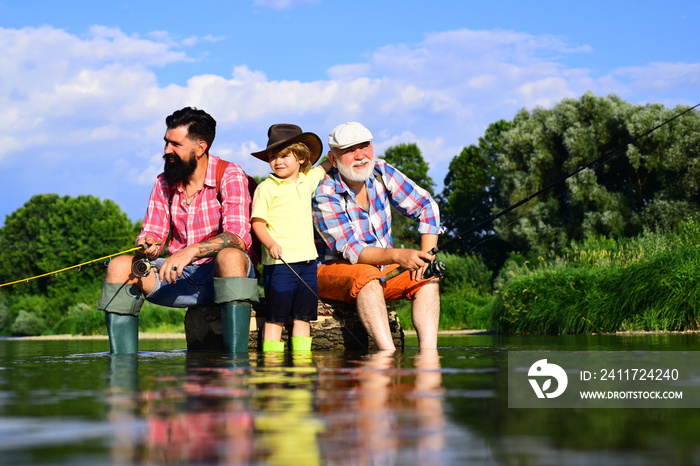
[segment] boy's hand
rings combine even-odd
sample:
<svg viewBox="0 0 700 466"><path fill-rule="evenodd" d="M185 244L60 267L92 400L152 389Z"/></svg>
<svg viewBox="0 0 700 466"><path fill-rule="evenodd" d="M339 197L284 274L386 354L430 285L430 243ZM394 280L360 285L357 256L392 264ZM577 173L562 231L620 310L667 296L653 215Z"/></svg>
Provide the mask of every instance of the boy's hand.
<svg viewBox="0 0 700 466"><path fill-rule="evenodd" d="M271 245L271 248L269 248L270 256L279 261L282 257L282 249L280 245L275 242Z"/></svg>

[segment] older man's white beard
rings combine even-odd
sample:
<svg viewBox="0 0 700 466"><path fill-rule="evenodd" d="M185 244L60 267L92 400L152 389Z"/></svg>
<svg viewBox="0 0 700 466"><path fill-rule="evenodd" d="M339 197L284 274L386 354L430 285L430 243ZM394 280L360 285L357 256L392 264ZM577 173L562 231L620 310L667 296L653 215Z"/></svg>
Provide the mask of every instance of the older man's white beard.
<svg viewBox="0 0 700 466"><path fill-rule="evenodd" d="M374 169L375 163L375 159L366 158L360 161L356 161L349 165L346 165L339 161L338 162L337 167L342 177L348 181L355 182L363 182L371 177ZM365 164L367 163L365 169L359 173L353 170L353 167Z"/></svg>

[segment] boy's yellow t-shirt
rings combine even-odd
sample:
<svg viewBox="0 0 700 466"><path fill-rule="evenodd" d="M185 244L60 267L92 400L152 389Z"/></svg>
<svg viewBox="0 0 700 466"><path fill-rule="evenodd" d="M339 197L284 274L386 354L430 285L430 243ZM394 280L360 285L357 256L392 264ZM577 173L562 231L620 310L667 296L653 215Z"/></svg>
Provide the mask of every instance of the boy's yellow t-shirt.
<svg viewBox="0 0 700 466"><path fill-rule="evenodd" d="M272 238L281 246L283 259L288 263L312 260L317 259L317 252L314 242L314 231L312 215L312 195L327 172L320 166L311 169L307 174L299 173L299 178L295 181L279 178L273 174L258 185L253 197L251 217L261 218L267 222L267 229ZM284 264L281 260L276 260L271 257L267 248L263 247L262 265Z"/></svg>

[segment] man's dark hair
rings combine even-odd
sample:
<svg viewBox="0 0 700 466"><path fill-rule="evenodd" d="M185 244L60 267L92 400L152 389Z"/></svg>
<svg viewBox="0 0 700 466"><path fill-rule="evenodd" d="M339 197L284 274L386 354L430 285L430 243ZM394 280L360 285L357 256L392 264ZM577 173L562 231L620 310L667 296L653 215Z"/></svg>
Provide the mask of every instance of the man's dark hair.
<svg viewBox="0 0 700 466"><path fill-rule="evenodd" d="M174 129L181 126L187 127L188 131L188 138L193 141L203 141L207 143L206 153L208 156L209 150L213 143L216 131L216 120L203 110L191 107L186 107L174 112L165 119L166 125L168 129Z"/></svg>

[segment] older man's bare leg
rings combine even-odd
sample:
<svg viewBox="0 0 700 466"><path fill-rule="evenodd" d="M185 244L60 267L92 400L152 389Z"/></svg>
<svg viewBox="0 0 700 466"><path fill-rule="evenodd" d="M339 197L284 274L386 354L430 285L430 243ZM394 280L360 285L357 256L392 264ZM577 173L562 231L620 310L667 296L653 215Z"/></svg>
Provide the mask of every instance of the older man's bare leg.
<svg viewBox="0 0 700 466"><path fill-rule="evenodd" d="M372 280L359 291L357 298L357 308L358 314L370 337L373 339L379 350L395 350L388 319L383 289L378 280Z"/></svg>
<svg viewBox="0 0 700 466"><path fill-rule="evenodd" d="M437 347L437 339L440 311L439 281L435 280L423 286L420 290L416 292L412 305L412 319L415 330L416 329L420 349L432 349Z"/></svg>

